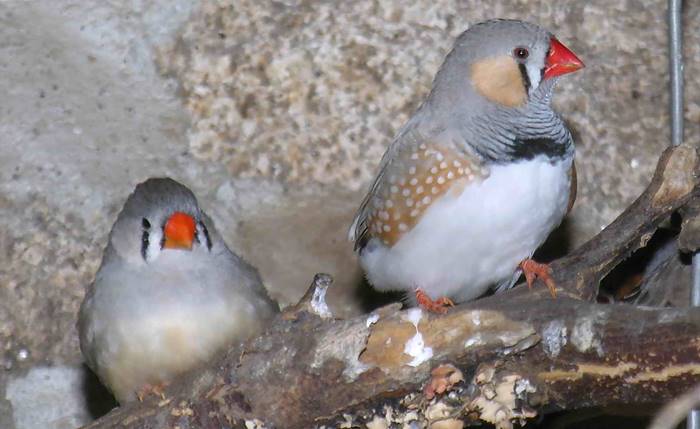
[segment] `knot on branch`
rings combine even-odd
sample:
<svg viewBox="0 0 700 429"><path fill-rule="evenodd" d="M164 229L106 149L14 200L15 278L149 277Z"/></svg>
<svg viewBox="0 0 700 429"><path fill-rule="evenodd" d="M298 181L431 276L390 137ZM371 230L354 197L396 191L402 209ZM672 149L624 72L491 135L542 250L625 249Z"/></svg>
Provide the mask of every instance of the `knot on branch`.
<svg viewBox="0 0 700 429"><path fill-rule="evenodd" d="M333 279L331 275L324 273L316 273L310 286L297 304L290 308L284 311L282 317L287 320L296 319L300 312L304 312L315 315L323 319L332 319L333 315L328 306L325 299L328 288L332 285Z"/></svg>
<svg viewBox="0 0 700 429"><path fill-rule="evenodd" d="M692 192L696 184L697 154L697 150L693 147L689 145L682 145L668 149L663 155L659 163L654 181L660 176L660 183L652 198L652 206L657 207L665 206L685 197Z"/></svg>

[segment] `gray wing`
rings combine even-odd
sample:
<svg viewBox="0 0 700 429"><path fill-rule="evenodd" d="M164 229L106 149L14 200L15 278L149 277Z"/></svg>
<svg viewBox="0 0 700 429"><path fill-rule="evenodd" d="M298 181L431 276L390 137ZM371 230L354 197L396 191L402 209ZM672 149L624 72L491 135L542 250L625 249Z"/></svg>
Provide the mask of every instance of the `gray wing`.
<svg viewBox="0 0 700 429"><path fill-rule="evenodd" d="M348 239L355 242L355 250L364 249L372 235L370 229L375 208L382 206L382 199L389 195L386 188L392 182L411 170L414 177L418 177L422 174L429 175L427 167L432 163L445 164L443 158L451 157L455 162L462 162L465 171L468 166L477 167L479 163L475 156L467 150L462 138L457 131L438 127L433 128L424 132L418 126L418 122L409 122L388 148L381 161L379 171L361 205L349 230ZM385 237L385 241L390 243L397 237ZM448 187L443 185L443 191ZM459 178L455 172L455 179Z"/></svg>
<svg viewBox="0 0 700 429"><path fill-rule="evenodd" d="M94 349L94 333L90 328L92 324L92 313L91 309L95 288L94 281L87 288L85 297L80 307L77 324L80 342L80 347L82 354L85 359L88 366L97 374L97 370L95 358L93 353Z"/></svg>
<svg viewBox="0 0 700 429"><path fill-rule="evenodd" d="M392 166L400 157L400 152L408 148L412 148L418 145L422 141L422 137L415 127L411 127L409 122L400 132L385 152L381 160L379 170L367 193L362 201L349 230L348 235L349 241L354 241L354 250L363 249L369 240L369 218L372 207L372 201L381 189L383 184L383 180Z"/></svg>

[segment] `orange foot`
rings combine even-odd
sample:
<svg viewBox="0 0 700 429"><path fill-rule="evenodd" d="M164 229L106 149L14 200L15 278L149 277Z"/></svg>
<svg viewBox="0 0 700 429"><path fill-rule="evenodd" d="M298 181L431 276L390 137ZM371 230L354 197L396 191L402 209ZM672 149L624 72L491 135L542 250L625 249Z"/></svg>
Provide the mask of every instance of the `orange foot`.
<svg viewBox="0 0 700 429"><path fill-rule="evenodd" d="M443 314L447 313L449 307L455 306L454 304L450 299L446 297L442 297L434 301L429 297L426 293L419 289L417 289L415 293L417 302L419 306L427 311L436 313Z"/></svg>
<svg viewBox="0 0 700 429"><path fill-rule="evenodd" d="M556 298L556 288L555 283L551 276L551 269L548 264L539 263L532 259L526 259L519 264L519 268L522 270L529 288L532 289L535 279L538 278L546 284L553 298Z"/></svg>
<svg viewBox="0 0 700 429"><path fill-rule="evenodd" d="M149 395L158 395L161 399L165 399L165 389L168 383L162 382L154 385L149 384L145 384L137 393L137 399L141 402Z"/></svg>

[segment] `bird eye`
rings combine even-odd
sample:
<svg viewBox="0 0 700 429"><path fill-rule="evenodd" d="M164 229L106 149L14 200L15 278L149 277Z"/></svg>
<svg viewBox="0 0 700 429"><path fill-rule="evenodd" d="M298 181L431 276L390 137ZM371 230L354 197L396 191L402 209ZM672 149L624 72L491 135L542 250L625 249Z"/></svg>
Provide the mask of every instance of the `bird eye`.
<svg viewBox="0 0 700 429"><path fill-rule="evenodd" d="M146 230L150 229L151 225L150 223L146 218L142 218L142 225L143 229L147 229Z"/></svg>
<svg viewBox="0 0 700 429"><path fill-rule="evenodd" d="M518 47L513 50L513 55L518 59L523 60L528 58L529 54L529 52L527 48L522 47Z"/></svg>

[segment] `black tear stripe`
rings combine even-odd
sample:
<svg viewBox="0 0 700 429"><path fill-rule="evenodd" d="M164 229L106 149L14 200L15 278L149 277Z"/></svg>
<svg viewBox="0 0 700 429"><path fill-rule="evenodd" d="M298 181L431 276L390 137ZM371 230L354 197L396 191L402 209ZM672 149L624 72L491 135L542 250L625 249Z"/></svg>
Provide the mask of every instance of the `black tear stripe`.
<svg viewBox="0 0 700 429"><path fill-rule="evenodd" d="M518 65L521 75L524 87L525 87L525 91L528 95L531 86L531 82L528 74L526 66L522 63L519 63Z"/></svg>
<svg viewBox="0 0 700 429"><path fill-rule="evenodd" d="M509 147L509 155L515 160L530 160L540 155L544 155L551 159L559 159L564 157L567 153L567 145L559 143L553 139L547 138L534 138L532 139L516 139L513 144Z"/></svg>
<svg viewBox="0 0 700 429"><path fill-rule="evenodd" d="M200 221L199 223L204 234L205 239L206 241L206 245L208 250L211 251L212 245L212 244L209 233L204 223Z"/></svg>
<svg viewBox="0 0 700 429"><path fill-rule="evenodd" d="M142 227L143 229L141 241L141 254L145 262L147 259L147 252L150 240L149 233L151 225L147 218L143 217L142 220Z"/></svg>
<svg viewBox="0 0 700 429"><path fill-rule="evenodd" d="M145 229L144 230L142 234L141 245L141 253L142 257L146 262L147 258L147 252L149 244L149 231Z"/></svg>

